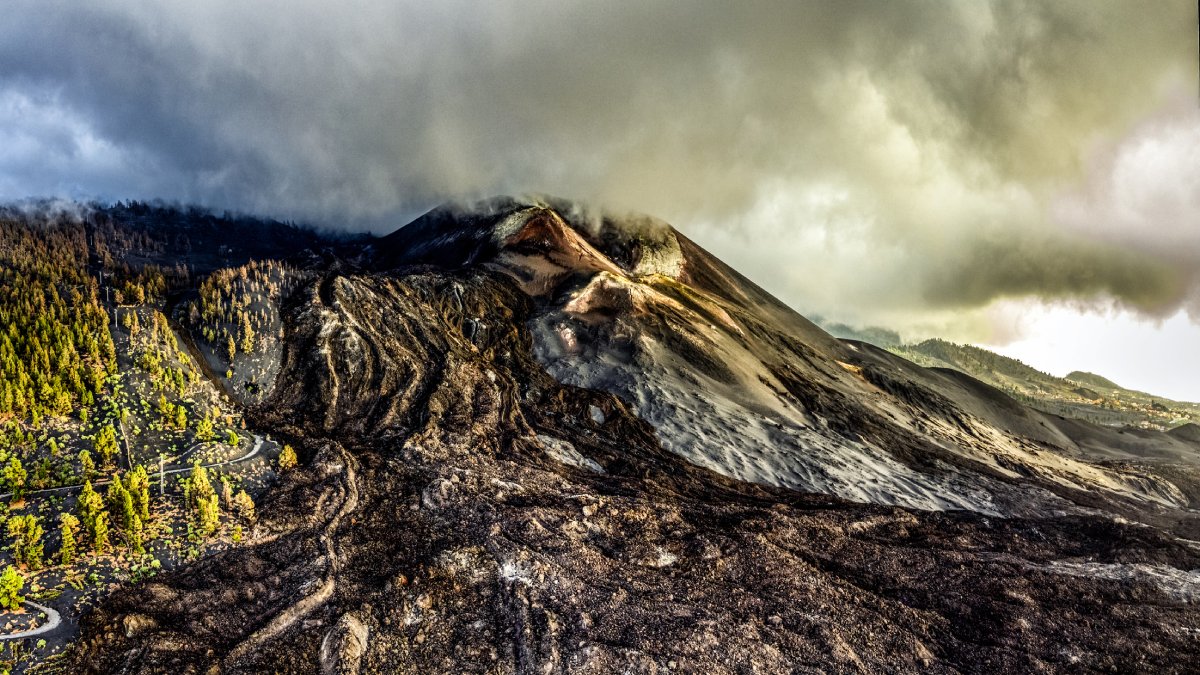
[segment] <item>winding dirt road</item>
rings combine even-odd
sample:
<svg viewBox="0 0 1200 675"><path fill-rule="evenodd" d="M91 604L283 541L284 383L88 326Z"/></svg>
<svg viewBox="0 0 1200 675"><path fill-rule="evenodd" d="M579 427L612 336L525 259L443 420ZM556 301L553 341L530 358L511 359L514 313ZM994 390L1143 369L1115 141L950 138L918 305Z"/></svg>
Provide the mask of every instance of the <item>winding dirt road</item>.
<svg viewBox="0 0 1200 675"><path fill-rule="evenodd" d="M46 624L32 629L9 634L0 634L0 640L11 640L31 637L54 631L61 623L61 616L56 610L41 604L31 601L25 601L25 604L45 613L49 619ZM250 451L243 456L229 460L207 464L201 464L206 468L217 468L245 462L255 458L260 452L264 441L263 437L253 433L254 443ZM32 491L26 495L49 494L80 489L84 486L80 484ZM164 471L162 475L172 475L191 471L193 467L183 467ZM111 479L103 479L92 483L97 486L111 483ZM0 499L6 499L12 497L11 493L0 494ZM158 482L154 478L157 474L152 474L151 484Z"/></svg>
<svg viewBox="0 0 1200 675"><path fill-rule="evenodd" d="M29 606L46 614L49 620L46 623L38 627L10 634L0 635L0 640L7 640L20 639L32 637L50 632L56 629L61 623L61 616L57 611L47 606L32 601L26 600L23 604Z"/></svg>
<svg viewBox="0 0 1200 675"><path fill-rule="evenodd" d="M205 468L217 468L245 462L257 456L260 451L264 438L255 434L251 434L255 441L250 451L246 454L240 457L225 461L206 464L200 464ZM72 485L28 491L25 496L34 496L44 494L51 494L81 489L83 484ZM192 465L165 470L162 475L173 475L192 471ZM108 485L112 479L100 479L92 482L93 486ZM151 484L156 484L160 472L148 471L151 479ZM12 498L12 492L7 493L0 493L0 500ZM183 454L185 455L195 449L195 445Z"/></svg>

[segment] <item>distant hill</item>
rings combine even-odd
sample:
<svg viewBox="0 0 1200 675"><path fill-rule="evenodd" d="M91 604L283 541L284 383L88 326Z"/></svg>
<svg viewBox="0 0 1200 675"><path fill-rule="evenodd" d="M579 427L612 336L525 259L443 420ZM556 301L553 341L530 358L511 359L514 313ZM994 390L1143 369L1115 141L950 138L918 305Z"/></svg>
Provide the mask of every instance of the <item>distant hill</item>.
<svg viewBox="0 0 1200 675"><path fill-rule="evenodd" d="M1111 426L1133 426L1164 430L1191 422L1200 422L1200 404L1176 401L1125 388L1099 375L1077 370L1062 378L1039 371L1018 360L975 346L957 344L939 339L931 339L918 343L887 347L891 351L924 367L947 368L963 372L1000 389L1021 401L1045 412Z"/></svg>
<svg viewBox="0 0 1200 675"><path fill-rule="evenodd" d="M976 346L959 344L936 338L906 345L896 331L874 326L857 327L816 318L816 323L837 338L866 342L888 350L924 367L949 369L962 372L1002 390L1022 402L1045 412L1111 426L1129 426L1165 430L1190 422L1200 422L1200 404L1176 401L1123 387L1100 375L1084 371L1073 371L1065 377L1057 377L1038 370L1020 361Z"/></svg>
<svg viewBox="0 0 1200 675"><path fill-rule="evenodd" d="M1193 423L1187 423L1170 430L1170 434L1178 438L1193 442L1200 443L1200 425Z"/></svg>
<svg viewBox="0 0 1200 675"><path fill-rule="evenodd" d="M912 345L907 345L894 350L898 353L909 352L919 361L926 360L932 366L948 367L965 372L1004 390L1014 390L1025 393L1046 392L1059 392L1073 387L1062 379L1037 370L1016 359L1004 356L975 346L955 344L941 339L931 339Z"/></svg>
<svg viewBox="0 0 1200 675"><path fill-rule="evenodd" d="M1108 379L1096 374L1083 371L1073 371L1066 376L1065 379L1087 386L1118 390L1124 388Z"/></svg>

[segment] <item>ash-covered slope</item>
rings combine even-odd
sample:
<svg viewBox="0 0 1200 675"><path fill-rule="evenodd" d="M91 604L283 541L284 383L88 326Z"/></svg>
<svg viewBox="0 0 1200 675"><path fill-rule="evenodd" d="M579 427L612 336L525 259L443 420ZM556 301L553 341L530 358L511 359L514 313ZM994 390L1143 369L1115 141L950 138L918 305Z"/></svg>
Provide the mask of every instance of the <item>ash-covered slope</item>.
<svg viewBox="0 0 1200 675"><path fill-rule="evenodd" d="M247 411L253 426L296 442L306 463L275 487L247 544L118 594L87 618L72 668L103 672L878 672L1181 671L1200 644L1200 550L1171 533L1193 527L1172 483L1137 471L1092 465L1069 432L977 383L918 368L886 353L834 340L670 229L645 219L585 219L563 204L507 202L484 213L437 212L373 246L375 260L358 269L340 262L309 270L308 280L277 302L285 333L278 375L262 403ZM950 512L847 502L815 491L892 504L970 509ZM1158 528L1111 517L1100 509L1119 512Z"/></svg>
<svg viewBox="0 0 1200 675"><path fill-rule="evenodd" d="M428 264L453 268L482 266L509 274L538 305L530 324L537 359L562 383L614 392L657 429L663 446L694 463L734 478L870 502L930 509L969 509L992 514L1035 513L1111 501L1169 509L1188 506L1186 498L1172 483L1146 473L1098 466L1088 459L1197 456L1199 448L1159 434L1142 443L1130 443L1116 432L1043 415L970 378L923 369L867 345L835 340L666 224L647 217L588 214L576 206L548 199L529 203L503 199L464 215L448 209L435 211L383 241L375 264L384 270L399 264Z"/></svg>

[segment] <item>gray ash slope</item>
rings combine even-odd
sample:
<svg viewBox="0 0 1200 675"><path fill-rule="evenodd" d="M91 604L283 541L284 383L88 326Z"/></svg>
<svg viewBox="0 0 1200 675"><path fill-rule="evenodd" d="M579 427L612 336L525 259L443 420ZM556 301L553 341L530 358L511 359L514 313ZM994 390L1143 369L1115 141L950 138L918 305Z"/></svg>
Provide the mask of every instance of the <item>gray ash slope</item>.
<svg viewBox="0 0 1200 675"><path fill-rule="evenodd" d="M670 228L651 219L595 216L563 202L498 200L473 211L440 209L347 259L315 259L294 291L277 301L285 332L274 386L246 410L254 427L296 441L307 461L272 490L247 544L114 597L86 619L74 667L105 672L813 672L1182 671L1191 666L1179 656L1200 651L1200 560L1188 473L1155 471L1159 463L1195 463L1200 446L1178 434L1122 439L1117 432L1036 413L968 377L920 368L880 350L832 338Z"/></svg>

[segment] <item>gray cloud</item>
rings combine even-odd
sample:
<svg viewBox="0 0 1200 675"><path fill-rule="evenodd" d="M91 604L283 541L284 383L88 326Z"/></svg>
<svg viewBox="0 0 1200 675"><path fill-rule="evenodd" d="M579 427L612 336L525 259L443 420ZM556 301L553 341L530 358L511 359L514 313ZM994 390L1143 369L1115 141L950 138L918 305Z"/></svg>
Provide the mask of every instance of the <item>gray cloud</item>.
<svg viewBox="0 0 1200 675"><path fill-rule="evenodd" d="M1140 219L1105 219L1105 228L1083 226L1117 189L1088 154L1120 143L1182 87L1194 99L1195 3L1000 0L968 3L874 1L610 4L540 0L484 3L282 0L185 2L8 0L0 30L0 197L41 194L178 199L336 225L385 229L443 198L536 190L647 211L675 223L795 305L847 320L974 308L1004 297L1086 298L1106 294L1148 313L1164 313L1186 302L1197 285L1197 260L1183 259ZM1154 216L1195 221L1195 210L1150 210Z"/></svg>

